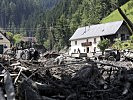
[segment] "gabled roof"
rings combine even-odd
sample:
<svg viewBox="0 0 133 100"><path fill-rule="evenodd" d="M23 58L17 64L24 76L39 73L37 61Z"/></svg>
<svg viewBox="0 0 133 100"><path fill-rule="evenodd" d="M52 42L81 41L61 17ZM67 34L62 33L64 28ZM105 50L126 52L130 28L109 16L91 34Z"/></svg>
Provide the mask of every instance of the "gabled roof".
<svg viewBox="0 0 133 100"><path fill-rule="evenodd" d="M4 38L5 36L5 40L6 38L10 43L10 40L6 33L7 32L3 33L1 30L0 33Z"/></svg>
<svg viewBox="0 0 133 100"><path fill-rule="evenodd" d="M116 33L121 26L124 22L125 21L116 21L118 22L113 22L102 24L93 25L84 27L78 28L71 38L68 40L74 40L88 38L90 37L103 36L109 35L116 34Z"/></svg>

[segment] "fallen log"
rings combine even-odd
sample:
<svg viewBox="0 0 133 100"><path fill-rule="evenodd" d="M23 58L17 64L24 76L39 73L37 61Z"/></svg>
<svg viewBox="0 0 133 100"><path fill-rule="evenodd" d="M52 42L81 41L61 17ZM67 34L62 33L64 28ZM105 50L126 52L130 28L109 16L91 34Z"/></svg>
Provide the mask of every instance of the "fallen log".
<svg viewBox="0 0 133 100"><path fill-rule="evenodd" d="M28 84L33 88L39 92L40 94L46 96L44 95L52 96L50 95L55 95L57 92L56 88L50 85L38 83L39 82L35 82L26 76L25 74L21 73L25 78L24 82L25 80L27 83Z"/></svg>
<svg viewBox="0 0 133 100"><path fill-rule="evenodd" d="M42 96L43 100L57 100L55 99L44 96Z"/></svg>
<svg viewBox="0 0 133 100"><path fill-rule="evenodd" d="M25 81L24 81L19 85L18 90L19 100L44 100L42 98L37 91L37 90L31 87L30 84L29 84Z"/></svg>
<svg viewBox="0 0 133 100"><path fill-rule="evenodd" d="M19 74L10 74L11 77L14 77L18 75ZM0 77L4 77L4 74L0 74Z"/></svg>
<svg viewBox="0 0 133 100"><path fill-rule="evenodd" d="M12 81L12 79L8 71L7 70L4 74L4 83L5 89L7 96L7 100L15 100L15 92L14 87Z"/></svg>
<svg viewBox="0 0 133 100"><path fill-rule="evenodd" d="M121 15L123 18L127 23L131 29L132 34L133 32L133 24L129 19L124 13L121 9L122 8L118 7L118 10Z"/></svg>
<svg viewBox="0 0 133 100"><path fill-rule="evenodd" d="M4 86L7 97L7 100L15 100L15 92L14 87L12 81L12 79L8 70L6 70L2 64L0 64L0 68L1 74L4 74Z"/></svg>
<svg viewBox="0 0 133 100"><path fill-rule="evenodd" d="M6 100L4 96L4 94L2 88L0 86L0 100Z"/></svg>
<svg viewBox="0 0 133 100"><path fill-rule="evenodd" d="M104 65L114 67L120 69L125 67L115 65L113 64L101 62L96 61L95 63L102 65L106 66Z"/></svg>
<svg viewBox="0 0 133 100"><path fill-rule="evenodd" d="M15 77L14 85L16 83L23 69L21 68L16 78Z"/></svg>
<svg viewBox="0 0 133 100"><path fill-rule="evenodd" d="M124 92L123 90L122 95L126 95L128 93L130 86L131 88L131 83L130 82L126 82L124 86Z"/></svg>

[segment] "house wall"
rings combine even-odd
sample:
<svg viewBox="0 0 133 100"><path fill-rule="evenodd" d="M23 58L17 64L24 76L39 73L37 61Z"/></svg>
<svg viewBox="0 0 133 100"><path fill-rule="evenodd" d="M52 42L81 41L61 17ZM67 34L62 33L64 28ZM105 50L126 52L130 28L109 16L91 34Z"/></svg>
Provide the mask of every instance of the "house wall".
<svg viewBox="0 0 133 100"><path fill-rule="evenodd" d="M87 48L89 47L89 54L91 55L92 52L94 52L94 47L96 47L96 51L100 51L97 47L98 44L101 39L99 38L101 37L95 37L96 39L96 44L94 41L94 36L93 38L89 38L77 40L75 40L71 41L71 47L69 51L69 55L71 55L73 53L79 53L78 50L79 48L81 54L82 53L87 53ZM83 43L87 42L87 39L88 39L88 42L93 42L92 43L92 45L91 46L82 46L82 42ZM77 44L75 44L75 41L77 41ZM89 55L88 54L88 56L89 56Z"/></svg>
<svg viewBox="0 0 133 100"><path fill-rule="evenodd" d="M131 35L131 33L129 29L126 24L127 23L124 23L117 32L116 37L121 39L122 41L122 39L121 35L124 34L125 36L125 40L128 40L130 35Z"/></svg>
<svg viewBox="0 0 133 100"><path fill-rule="evenodd" d="M10 48L10 42L5 36L0 33L0 45L3 45L4 49L4 51L9 48Z"/></svg>
<svg viewBox="0 0 133 100"><path fill-rule="evenodd" d="M106 39L106 38L110 40L112 44L113 43L114 43L116 38L118 38L122 40L122 41L128 40L131 34L131 33L128 27L126 26L128 25L123 24L117 32L116 34L104 36L100 36L105 39ZM124 40L122 39L122 35L124 35L125 39Z"/></svg>
<svg viewBox="0 0 133 100"><path fill-rule="evenodd" d="M86 39L75 40L71 41L71 46L69 51L69 55L71 55L73 53L78 53L78 47L80 51L80 53L87 53L87 47L89 47L89 53L87 55L91 57L92 56L92 52L94 52L94 47L96 47L96 51L100 51L100 48L99 50L97 46L99 42L99 41L104 38L106 38L110 39L112 43L114 42L116 38L120 38L123 42L122 38L122 34L123 36L124 34L125 38L124 40L128 40L130 35L131 35L131 33L125 22L124 22L116 33L116 34L104 36L98 37L86 38ZM92 46L83 46L80 44L87 42L87 38L88 39L88 42L92 42ZM96 43L94 43L94 38L96 38ZM77 41L77 45L75 45L75 41Z"/></svg>

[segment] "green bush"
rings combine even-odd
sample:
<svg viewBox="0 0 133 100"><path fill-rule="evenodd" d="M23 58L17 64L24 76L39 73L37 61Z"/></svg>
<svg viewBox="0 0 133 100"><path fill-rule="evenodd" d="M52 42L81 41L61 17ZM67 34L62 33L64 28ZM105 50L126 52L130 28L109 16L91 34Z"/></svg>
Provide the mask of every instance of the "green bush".
<svg viewBox="0 0 133 100"><path fill-rule="evenodd" d="M108 39L104 39L102 40L98 43L98 47L102 52L103 55L106 48L107 49L110 45L110 40Z"/></svg>

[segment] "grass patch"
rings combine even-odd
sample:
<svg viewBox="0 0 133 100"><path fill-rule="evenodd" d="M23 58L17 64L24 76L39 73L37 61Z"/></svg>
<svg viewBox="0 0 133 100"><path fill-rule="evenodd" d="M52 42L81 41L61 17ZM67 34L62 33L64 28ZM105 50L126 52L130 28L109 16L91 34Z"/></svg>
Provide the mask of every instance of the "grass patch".
<svg viewBox="0 0 133 100"><path fill-rule="evenodd" d="M113 11L109 16L108 16L101 20L101 23L104 23L118 21L123 20L122 16L119 14L118 10ZM121 8L129 19L133 22L133 1L131 0L130 1L123 5Z"/></svg>

